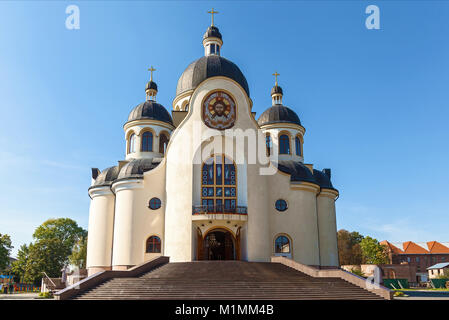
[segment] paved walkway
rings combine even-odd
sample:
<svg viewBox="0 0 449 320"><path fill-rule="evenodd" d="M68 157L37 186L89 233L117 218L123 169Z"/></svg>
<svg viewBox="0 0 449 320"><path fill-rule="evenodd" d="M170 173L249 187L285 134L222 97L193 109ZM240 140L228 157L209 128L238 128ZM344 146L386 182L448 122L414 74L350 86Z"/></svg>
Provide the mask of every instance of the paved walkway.
<svg viewBox="0 0 449 320"><path fill-rule="evenodd" d="M38 297L38 293L17 293L13 294L0 294L0 300L32 300Z"/></svg>

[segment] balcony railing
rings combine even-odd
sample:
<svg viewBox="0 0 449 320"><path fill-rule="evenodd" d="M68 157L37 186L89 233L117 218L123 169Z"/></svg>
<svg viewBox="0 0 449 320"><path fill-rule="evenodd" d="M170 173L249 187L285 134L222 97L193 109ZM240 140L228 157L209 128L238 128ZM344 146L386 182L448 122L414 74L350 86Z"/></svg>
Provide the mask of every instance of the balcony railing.
<svg viewBox="0 0 449 320"><path fill-rule="evenodd" d="M198 205L192 207L192 214L194 215L207 214L230 214L247 215L247 206L228 207L221 205L209 206L211 205Z"/></svg>

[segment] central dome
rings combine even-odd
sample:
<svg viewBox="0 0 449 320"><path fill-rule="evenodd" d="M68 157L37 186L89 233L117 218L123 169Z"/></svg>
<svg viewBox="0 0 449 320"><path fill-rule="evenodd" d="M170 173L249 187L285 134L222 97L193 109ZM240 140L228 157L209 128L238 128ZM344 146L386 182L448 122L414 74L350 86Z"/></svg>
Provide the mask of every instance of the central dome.
<svg viewBox="0 0 449 320"><path fill-rule="evenodd" d="M191 63L182 74L178 81L176 95L178 95L184 92L195 89L201 82L209 78L217 76L223 76L231 79L237 82L245 91L249 98L249 87L246 78L236 64L218 55L208 55L210 56L205 56Z"/></svg>

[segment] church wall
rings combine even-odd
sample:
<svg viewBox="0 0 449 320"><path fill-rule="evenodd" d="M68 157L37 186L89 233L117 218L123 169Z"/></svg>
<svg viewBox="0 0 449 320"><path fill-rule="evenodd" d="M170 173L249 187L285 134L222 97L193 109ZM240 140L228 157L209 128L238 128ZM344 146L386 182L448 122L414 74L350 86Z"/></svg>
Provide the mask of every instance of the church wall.
<svg viewBox="0 0 449 320"><path fill-rule="evenodd" d="M338 266L339 264L338 258L337 233L335 203L335 193L329 193L324 189L317 198L317 207L319 227L320 258L321 264L323 266Z"/></svg>
<svg viewBox="0 0 449 320"><path fill-rule="evenodd" d="M277 236L283 234L291 238L292 242L291 246L292 254L292 259L298 262L309 265L319 265L319 249L317 221L316 194L316 189L307 190L293 189L297 187L290 184L290 175L288 175L279 172L270 178L268 197L268 207L270 211L270 251L274 256L274 241ZM279 199L283 199L287 201L288 207L286 211L280 212L275 209L275 202Z"/></svg>
<svg viewBox="0 0 449 320"><path fill-rule="evenodd" d="M134 266L164 254L164 211L166 207L165 188L165 162L161 162L158 167L144 174L144 179L137 183L128 183L121 186L117 183L116 192L116 215L114 237L113 263L114 269L121 269L120 266ZM158 236L161 240L161 253L145 253L146 249L146 240L151 236ZM161 208L156 210L148 208L149 202L152 197L158 197L161 201Z"/></svg>
<svg viewBox="0 0 449 320"><path fill-rule="evenodd" d="M112 256L113 223L114 219L114 213L115 197L109 186L92 189L89 191L92 198L90 205L88 233L89 231L87 255L87 262L86 264L89 271L89 275L102 270L108 270L111 268Z"/></svg>
<svg viewBox="0 0 449 320"><path fill-rule="evenodd" d="M200 165L193 167L192 163L195 155L201 155L196 151L201 150L201 133L209 129L202 121L202 101L207 94L213 90L222 89L230 93L236 102L237 108L237 115L234 128L252 128L257 129L257 125L251 115L250 108L250 102L242 88L228 78L217 77L208 79L198 86L192 95L188 115L175 131L169 144L167 152L167 185L176 187L167 188L166 234L166 254L171 257L171 261L190 261L194 259L192 245L192 204L201 204L199 191L201 181L200 166L202 162L200 157L194 162ZM250 174L245 174L244 166L237 164L238 204L251 207L247 193L245 181ZM248 233L257 238L257 223L261 224L263 219L259 219ZM248 252L249 257L255 257L259 255L257 247L261 244L256 244L252 253ZM260 253L264 260L267 255ZM247 149L243 157L247 159ZM207 151L205 158L211 154ZM262 207L259 211L266 211ZM247 221L249 225L254 222ZM254 205L255 210L258 205Z"/></svg>

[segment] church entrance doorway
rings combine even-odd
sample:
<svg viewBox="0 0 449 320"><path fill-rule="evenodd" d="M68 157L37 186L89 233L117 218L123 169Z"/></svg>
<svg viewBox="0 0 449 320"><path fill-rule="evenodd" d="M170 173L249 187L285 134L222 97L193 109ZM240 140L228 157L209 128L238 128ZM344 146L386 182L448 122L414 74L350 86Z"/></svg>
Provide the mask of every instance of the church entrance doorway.
<svg viewBox="0 0 449 320"><path fill-rule="evenodd" d="M204 252L204 256L203 256L205 260L236 260L234 237L229 231L222 229L215 229L205 235L203 244Z"/></svg>

